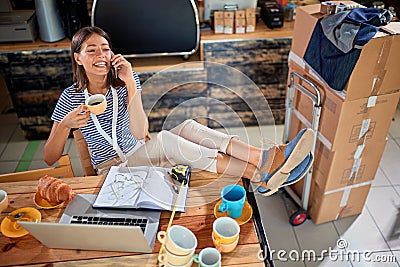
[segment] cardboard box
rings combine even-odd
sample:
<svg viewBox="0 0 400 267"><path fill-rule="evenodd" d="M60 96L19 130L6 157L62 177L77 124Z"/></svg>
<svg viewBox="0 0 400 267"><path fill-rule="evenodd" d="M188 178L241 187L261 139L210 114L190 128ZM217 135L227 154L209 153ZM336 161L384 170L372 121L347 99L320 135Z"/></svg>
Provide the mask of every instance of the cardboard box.
<svg viewBox="0 0 400 267"><path fill-rule="evenodd" d="M225 18L224 21L224 34L233 34L234 28L234 19L229 18Z"/></svg>
<svg viewBox="0 0 400 267"><path fill-rule="evenodd" d="M256 19L255 10L254 8L247 8L246 11L246 32L255 32L256 23Z"/></svg>
<svg viewBox="0 0 400 267"><path fill-rule="evenodd" d="M362 211L371 186L371 181L365 183L349 186L339 189L326 192L320 191L316 188L315 194L317 195L310 203L310 207L308 212L312 220L315 224L319 224L354 215L360 214Z"/></svg>
<svg viewBox="0 0 400 267"><path fill-rule="evenodd" d="M240 34L242 34L246 32L246 20L243 18L236 18L235 21L235 33Z"/></svg>
<svg viewBox="0 0 400 267"><path fill-rule="evenodd" d="M328 148L333 151L357 147L357 145L363 138L381 142L386 138L400 96L399 92L395 93L368 97L358 99L350 101L346 101L321 83L296 64L291 61L289 70L289 74L293 71L298 73L316 85L321 95L321 104L322 106L319 129L319 137ZM293 103L294 107L304 118L307 122L312 122L312 115L313 103L309 98L295 90L296 92ZM310 85L294 80L312 92L314 92Z"/></svg>
<svg viewBox="0 0 400 267"><path fill-rule="evenodd" d="M393 22L381 28L386 32L380 31L363 48L361 54L354 68L351 76L342 93L342 97L347 101L376 95L392 93L399 90L400 78L397 71L400 67L400 61L397 59L400 58L400 30L397 22ZM320 13L320 4L297 7L296 14L291 52L296 56L294 58L299 59L296 63L300 65L305 65L301 61L303 58L313 31L318 19L323 17L324 15ZM339 1L345 4L355 4L351 1Z"/></svg>
<svg viewBox="0 0 400 267"><path fill-rule="evenodd" d="M323 192L333 190L347 186L366 182L374 179L383 153L386 145L386 136L382 139L377 139L372 136L360 145L356 144L350 144L337 151L333 151L324 145L324 144L318 137L314 154L314 160L312 172L312 187L316 186ZM303 123L298 117L296 112L294 112L291 120L290 135L290 139L294 138L301 129L309 126L307 122ZM303 184L300 182L292 186L297 195L302 196ZM311 189L310 199L313 198L312 193L313 189Z"/></svg>

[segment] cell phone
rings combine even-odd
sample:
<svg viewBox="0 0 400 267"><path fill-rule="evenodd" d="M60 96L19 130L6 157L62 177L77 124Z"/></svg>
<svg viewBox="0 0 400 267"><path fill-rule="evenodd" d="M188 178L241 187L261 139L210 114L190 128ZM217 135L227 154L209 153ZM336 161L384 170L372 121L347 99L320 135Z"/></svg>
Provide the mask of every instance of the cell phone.
<svg viewBox="0 0 400 267"><path fill-rule="evenodd" d="M115 78L118 78L118 68L114 66L111 66L113 70L112 72L114 73ZM114 54L111 50L111 58Z"/></svg>

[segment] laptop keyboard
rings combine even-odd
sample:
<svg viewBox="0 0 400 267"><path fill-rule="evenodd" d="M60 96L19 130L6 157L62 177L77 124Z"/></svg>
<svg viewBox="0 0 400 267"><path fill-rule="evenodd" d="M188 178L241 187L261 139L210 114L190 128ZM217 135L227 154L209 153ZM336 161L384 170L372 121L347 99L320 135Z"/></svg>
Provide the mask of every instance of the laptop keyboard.
<svg viewBox="0 0 400 267"><path fill-rule="evenodd" d="M73 216L70 223L77 224L85 224L106 225L110 225L131 226L139 226L142 230L144 234L145 230L145 229L148 222L148 219L144 218L134 218L106 217L84 216Z"/></svg>

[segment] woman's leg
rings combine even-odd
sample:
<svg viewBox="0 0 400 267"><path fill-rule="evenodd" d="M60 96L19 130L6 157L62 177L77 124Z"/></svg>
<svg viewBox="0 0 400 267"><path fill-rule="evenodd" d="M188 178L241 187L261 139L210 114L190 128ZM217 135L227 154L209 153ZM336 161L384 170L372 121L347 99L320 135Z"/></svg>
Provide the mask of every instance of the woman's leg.
<svg viewBox="0 0 400 267"><path fill-rule="evenodd" d="M249 179L253 181L260 181L260 175L259 171L257 167L249 163L223 153L218 153L217 158L217 173L223 173L239 177L243 177Z"/></svg>
<svg viewBox="0 0 400 267"><path fill-rule="evenodd" d="M187 164L194 168L213 172L217 172L217 161L216 161L218 150L209 148L196 144L168 131L162 131L157 134L156 138L153 138L145 143L144 145L135 151L132 155L128 155L128 166L152 165L166 167L171 167L177 164Z"/></svg>
<svg viewBox="0 0 400 267"><path fill-rule="evenodd" d="M250 145L236 138L236 136L223 133L207 127L193 120L187 120L182 123L176 127L169 131L193 142L209 148L216 149L221 152L232 156L245 162L248 162L254 166L258 166L261 161L262 149Z"/></svg>
<svg viewBox="0 0 400 267"><path fill-rule="evenodd" d="M148 141L131 155L127 155L128 161L128 166L152 165L166 167L171 167L177 164L185 164L197 169L205 170L216 173L224 173L241 177L252 179L255 174L258 174L257 168L254 166L243 161L220 152L216 149L208 148L185 139L182 137L167 131L161 131L156 137Z"/></svg>

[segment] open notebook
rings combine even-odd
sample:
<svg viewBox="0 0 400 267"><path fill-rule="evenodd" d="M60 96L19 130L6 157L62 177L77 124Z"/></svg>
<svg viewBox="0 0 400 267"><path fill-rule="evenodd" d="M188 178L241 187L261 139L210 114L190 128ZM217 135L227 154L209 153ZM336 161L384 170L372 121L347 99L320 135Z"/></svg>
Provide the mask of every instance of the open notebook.
<svg viewBox="0 0 400 267"><path fill-rule="evenodd" d="M162 210L168 210L172 211L178 195L175 191L168 177L168 173L169 169L158 167L149 167L145 166L135 167L126 167L112 166L93 205L94 208L138 208ZM185 184L181 191L181 185L177 184L178 189L181 193L176 206L176 211L183 212L185 211L188 188Z"/></svg>

